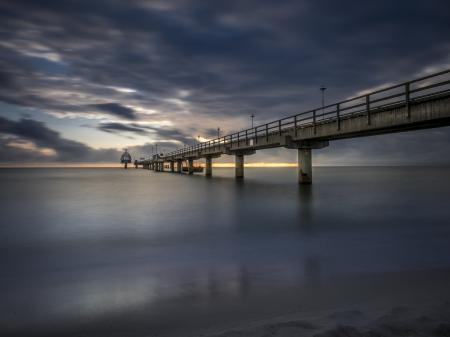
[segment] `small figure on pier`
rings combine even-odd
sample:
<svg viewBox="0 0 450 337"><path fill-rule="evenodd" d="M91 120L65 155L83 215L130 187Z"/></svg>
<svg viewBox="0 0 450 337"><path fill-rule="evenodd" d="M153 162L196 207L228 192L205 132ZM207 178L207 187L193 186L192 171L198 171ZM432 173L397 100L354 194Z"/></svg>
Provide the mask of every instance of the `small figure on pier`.
<svg viewBox="0 0 450 337"><path fill-rule="evenodd" d="M124 153L121 156L120 161L123 165L124 163L124 168L127 169L127 164L130 163L131 163L131 156L128 152L127 149L124 149Z"/></svg>

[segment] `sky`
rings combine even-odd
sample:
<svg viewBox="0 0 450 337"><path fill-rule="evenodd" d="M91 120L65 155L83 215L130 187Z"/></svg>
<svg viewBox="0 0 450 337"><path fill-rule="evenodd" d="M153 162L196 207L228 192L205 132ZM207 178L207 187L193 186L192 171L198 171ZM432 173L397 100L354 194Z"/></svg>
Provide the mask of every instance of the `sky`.
<svg viewBox="0 0 450 337"><path fill-rule="evenodd" d="M204 140L214 138L219 126L223 135L251 126L250 114L255 114L255 125L321 106L320 85L326 85L326 104L338 101L369 89L404 81L450 67L450 6L447 0L372 1L288 0L284 1L244 0L211 1L77 0L0 0L0 163L83 163L118 162L122 149L127 147L134 158L151 155L156 143L159 150L169 151ZM450 164L450 128L441 128L331 142L329 147L314 152L314 163L325 165L393 165ZM275 149L260 151L246 160L250 162L291 162L296 160L295 150ZM233 160L224 156L219 161Z"/></svg>

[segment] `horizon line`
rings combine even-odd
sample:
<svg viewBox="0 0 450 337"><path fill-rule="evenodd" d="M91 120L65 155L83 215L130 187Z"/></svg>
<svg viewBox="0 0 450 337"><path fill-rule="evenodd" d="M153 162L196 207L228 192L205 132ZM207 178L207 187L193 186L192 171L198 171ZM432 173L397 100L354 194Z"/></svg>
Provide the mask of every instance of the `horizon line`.
<svg viewBox="0 0 450 337"><path fill-rule="evenodd" d="M112 162L99 162L95 163L79 162L70 162L66 163L58 162L52 163L0 163L0 169L15 168L91 168L123 168L123 164ZM434 166L445 167L450 166L450 164L443 164L424 165L418 164L324 164L312 165L316 167L403 167L419 167ZM250 168L295 168L299 165L295 162L255 162L253 163L245 163L243 167ZM212 164L213 168L234 168L236 163L218 162ZM132 162L129 166L130 170L134 168L134 165ZM199 163L199 166L205 167L205 163Z"/></svg>

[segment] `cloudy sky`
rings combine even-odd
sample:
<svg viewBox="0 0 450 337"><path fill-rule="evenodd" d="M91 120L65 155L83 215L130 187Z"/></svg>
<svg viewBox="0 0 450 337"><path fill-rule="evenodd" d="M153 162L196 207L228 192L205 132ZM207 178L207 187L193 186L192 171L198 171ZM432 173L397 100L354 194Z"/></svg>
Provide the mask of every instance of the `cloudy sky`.
<svg viewBox="0 0 450 337"><path fill-rule="evenodd" d="M77 162L117 162L120 150L126 147L137 157L151 154L154 143L166 151L195 143L199 135L203 139L214 137L219 126L223 135L250 125L250 114L255 114L255 123L262 123L321 105L319 85L327 86L326 100L330 103L354 95L362 90L398 82L450 67L450 8L447 0L374 1L370 2L322 0L255 1L131 0L46 0L0 0L0 163ZM329 148L315 152L316 164L393 164L450 163L450 128L332 142ZM248 161L295 161L295 151L280 149L260 152Z"/></svg>

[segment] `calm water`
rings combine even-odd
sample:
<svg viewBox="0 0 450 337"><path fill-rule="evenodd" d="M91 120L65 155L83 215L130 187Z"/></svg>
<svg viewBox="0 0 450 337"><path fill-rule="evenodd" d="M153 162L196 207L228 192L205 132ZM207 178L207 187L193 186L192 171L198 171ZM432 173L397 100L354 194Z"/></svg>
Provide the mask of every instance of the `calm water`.
<svg viewBox="0 0 450 337"><path fill-rule="evenodd" d="M313 187L298 187L295 169L247 169L245 183L235 183L231 169L215 169L213 178L152 172L140 169L40 169L0 170L1 197L0 258L0 335L5 336L136 336L189 334L189 332L313 308L325 308L343 302L365 302L372 296L391 296L388 291L370 292L378 275L415 271L446 270L450 268L450 168L398 168L315 168Z"/></svg>

